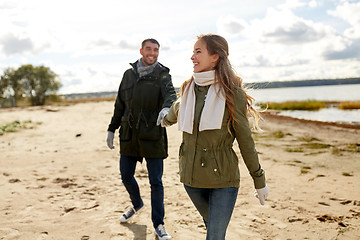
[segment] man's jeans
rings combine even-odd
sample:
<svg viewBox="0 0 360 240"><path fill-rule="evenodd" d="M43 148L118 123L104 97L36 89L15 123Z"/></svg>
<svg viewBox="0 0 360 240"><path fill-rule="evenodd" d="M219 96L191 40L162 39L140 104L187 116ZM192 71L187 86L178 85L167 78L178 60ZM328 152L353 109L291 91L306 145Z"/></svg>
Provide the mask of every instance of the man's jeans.
<svg viewBox="0 0 360 240"><path fill-rule="evenodd" d="M159 224L164 224L163 220L164 218L164 193L162 181L163 169L163 158L146 158L146 165L148 170L148 174L149 180L151 187L151 197L152 217L152 221L155 229ZM124 185L130 196L133 205L136 210L140 209L143 205L143 202L141 198L140 193L139 187L135 179L134 175L137 162L143 158L141 157L134 157L120 155L120 170L122 181Z"/></svg>
<svg viewBox="0 0 360 240"><path fill-rule="evenodd" d="M237 198L238 188L195 188L184 185L185 189L193 203L203 218L205 224L207 228L207 235L206 240L216 240L225 239L226 232L235 204Z"/></svg>

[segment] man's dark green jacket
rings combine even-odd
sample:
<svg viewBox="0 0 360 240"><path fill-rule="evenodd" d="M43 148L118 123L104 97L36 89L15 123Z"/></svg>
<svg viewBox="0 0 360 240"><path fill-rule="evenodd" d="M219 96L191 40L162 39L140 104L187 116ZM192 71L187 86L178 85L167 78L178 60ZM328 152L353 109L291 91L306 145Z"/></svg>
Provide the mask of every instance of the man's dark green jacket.
<svg viewBox="0 0 360 240"><path fill-rule="evenodd" d="M114 112L107 131L113 132L120 127L119 133L120 141L120 154L128 156L139 156L149 158L165 158L168 156L167 143L167 137L165 128L155 125L160 111L164 108L170 108L172 104L176 99L176 93L172 83L171 76L168 68L159 63L152 72L140 78L137 71L137 62L130 64L132 68L128 69L124 74L120 85L114 107Z"/></svg>

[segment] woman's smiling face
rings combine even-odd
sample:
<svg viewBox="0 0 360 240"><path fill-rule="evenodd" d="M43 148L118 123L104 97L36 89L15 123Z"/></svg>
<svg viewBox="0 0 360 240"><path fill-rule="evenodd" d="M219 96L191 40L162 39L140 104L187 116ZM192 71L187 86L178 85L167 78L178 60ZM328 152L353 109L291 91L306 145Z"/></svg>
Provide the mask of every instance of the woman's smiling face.
<svg viewBox="0 0 360 240"><path fill-rule="evenodd" d="M206 42L202 40L198 40L194 45L193 55L192 55L191 59L193 63L193 68L194 73L209 71L214 69L217 63L217 61L219 57L217 54L211 55L209 53L207 49Z"/></svg>

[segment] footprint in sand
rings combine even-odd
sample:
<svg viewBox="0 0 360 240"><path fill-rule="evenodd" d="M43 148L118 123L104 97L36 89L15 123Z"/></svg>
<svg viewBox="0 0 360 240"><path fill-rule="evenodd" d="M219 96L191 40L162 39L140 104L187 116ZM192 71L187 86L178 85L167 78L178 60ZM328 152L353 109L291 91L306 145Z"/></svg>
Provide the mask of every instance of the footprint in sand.
<svg viewBox="0 0 360 240"><path fill-rule="evenodd" d="M38 238L36 239L39 240L46 240L48 236L48 232L42 232Z"/></svg>

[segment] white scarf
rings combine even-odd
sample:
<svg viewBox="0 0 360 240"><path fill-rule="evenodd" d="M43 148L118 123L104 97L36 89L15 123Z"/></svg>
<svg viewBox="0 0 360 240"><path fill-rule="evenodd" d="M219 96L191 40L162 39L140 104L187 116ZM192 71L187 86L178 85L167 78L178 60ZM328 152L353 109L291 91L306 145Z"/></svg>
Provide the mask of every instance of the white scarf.
<svg viewBox="0 0 360 240"><path fill-rule="evenodd" d="M210 85L207 95L205 97L205 103L201 114L199 126L199 131L209 130L216 129L221 129L222 121L225 109L225 97L223 91L219 91L220 89L219 84L215 84L215 70L211 70L211 71L196 73L193 74L194 79L186 88L182 97L180 104L179 114L178 125L179 130L192 134L193 130L194 119L195 105L196 98L194 89L195 83L200 86L205 86Z"/></svg>

